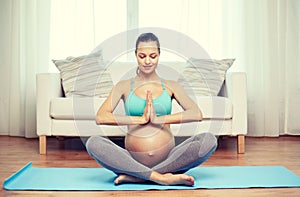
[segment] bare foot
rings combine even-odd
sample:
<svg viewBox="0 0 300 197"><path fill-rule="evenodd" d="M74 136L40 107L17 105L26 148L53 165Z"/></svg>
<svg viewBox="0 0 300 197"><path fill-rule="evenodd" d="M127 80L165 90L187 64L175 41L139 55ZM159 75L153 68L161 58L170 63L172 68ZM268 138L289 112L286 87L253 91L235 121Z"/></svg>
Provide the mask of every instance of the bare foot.
<svg viewBox="0 0 300 197"><path fill-rule="evenodd" d="M164 177L160 180L156 182L159 183L163 185L182 185L193 186L194 184L194 177L184 174L174 174L169 173L161 175Z"/></svg>
<svg viewBox="0 0 300 197"><path fill-rule="evenodd" d="M139 178L124 174L122 174L118 176L114 181L115 185L118 185L124 183L141 183L147 181Z"/></svg>

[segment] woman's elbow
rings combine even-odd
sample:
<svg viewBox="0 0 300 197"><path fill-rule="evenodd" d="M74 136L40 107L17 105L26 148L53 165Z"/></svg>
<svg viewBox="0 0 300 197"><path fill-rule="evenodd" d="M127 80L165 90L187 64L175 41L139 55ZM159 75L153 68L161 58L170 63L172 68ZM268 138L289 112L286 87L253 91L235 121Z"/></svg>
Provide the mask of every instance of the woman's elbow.
<svg viewBox="0 0 300 197"><path fill-rule="evenodd" d="M100 111L102 112L98 112L95 119L96 119L96 124L101 125L107 125L114 124L113 117L112 118L112 113L105 111Z"/></svg>
<svg viewBox="0 0 300 197"><path fill-rule="evenodd" d="M203 119L203 115L201 110L199 108L197 114L198 114L197 118L198 116L198 121L202 121Z"/></svg>
<svg viewBox="0 0 300 197"><path fill-rule="evenodd" d="M103 121L101 117L102 116L96 115L96 119L95 120L97 125L103 124Z"/></svg>
<svg viewBox="0 0 300 197"><path fill-rule="evenodd" d="M101 113L97 113L96 117L95 121L96 119L96 124L98 125L105 124L107 122L107 118L106 118L105 114Z"/></svg>
<svg viewBox="0 0 300 197"><path fill-rule="evenodd" d="M199 119L197 120L202 121L203 119L202 112L201 114L200 112Z"/></svg>

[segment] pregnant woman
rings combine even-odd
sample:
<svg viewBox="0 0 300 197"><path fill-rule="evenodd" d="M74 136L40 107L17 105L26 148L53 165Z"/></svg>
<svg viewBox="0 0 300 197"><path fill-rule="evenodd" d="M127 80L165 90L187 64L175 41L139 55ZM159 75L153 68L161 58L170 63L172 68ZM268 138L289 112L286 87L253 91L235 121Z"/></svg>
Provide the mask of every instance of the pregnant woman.
<svg viewBox="0 0 300 197"><path fill-rule="evenodd" d="M139 36L136 42L136 48L135 53L138 65L137 74L134 78L121 81L114 86L110 94L97 112L96 120L97 124L116 125L128 125L128 130L125 140L125 149L117 145L105 137L99 136L93 136L89 138L86 145L88 153L102 166L112 171L118 175L114 182L116 184L150 181L164 185L194 185L194 178L183 173L188 170L199 165L209 158L215 150L217 146L217 141L215 136L210 133L202 133L191 137L175 147L174 137L170 130L170 124L177 124L194 121L202 121L202 114L196 103L188 96L184 90L177 82L160 78L156 72L160 54L160 44L158 38L152 33L144 33ZM113 113L115 108L122 98L124 102L126 115L121 115ZM182 112L172 114L172 99L176 100L182 108Z"/></svg>

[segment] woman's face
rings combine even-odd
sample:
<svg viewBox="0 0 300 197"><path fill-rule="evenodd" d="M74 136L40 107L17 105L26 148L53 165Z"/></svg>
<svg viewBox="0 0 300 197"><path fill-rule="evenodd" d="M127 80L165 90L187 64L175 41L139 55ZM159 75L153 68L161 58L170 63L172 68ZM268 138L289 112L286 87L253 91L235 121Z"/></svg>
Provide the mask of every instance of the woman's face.
<svg viewBox="0 0 300 197"><path fill-rule="evenodd" d="M157 66L159 58L159 53L157 45L158 44L154 41L149 41L147 42L140 42L137 49L136 56L139 67L139 71L143 73L148 74L154 72Z"/></svg>

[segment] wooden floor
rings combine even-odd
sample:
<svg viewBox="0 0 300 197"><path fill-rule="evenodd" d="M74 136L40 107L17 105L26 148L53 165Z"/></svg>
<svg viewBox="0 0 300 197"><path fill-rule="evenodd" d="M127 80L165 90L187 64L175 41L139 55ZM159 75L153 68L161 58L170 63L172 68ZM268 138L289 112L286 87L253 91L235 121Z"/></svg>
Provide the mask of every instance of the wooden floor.
<svg viewBox="0 0 300 197"><path fill-rule="evenodd" d="M66 138L63 142L55 138L49 138L48 143L48 155L39 155L38 150L38 140L15 137L0 136L0 196L96 196L154 196L170 196L174 197L179 196L220 196L224 197L229 196L281 196L300 196L300 188L276 188L268 189L264 188L242 189L211 189L183 190L151 191L119 191L115 192L101 191L84 192L78 191L67 192L57 191L7 191L2 188L4 180L32 160L33 167L98 167L98 164L86 153L85 148L82 144L80 138ZM236 154L236 138L230 137L223 137L219 142L219 146L217 150L209 160L202 165L205 166L226 166L261 165L283 165L300 176L300 137L261 138L256 138L246 137L246 153L242 155Z"/></svg>

